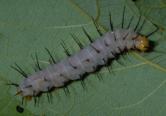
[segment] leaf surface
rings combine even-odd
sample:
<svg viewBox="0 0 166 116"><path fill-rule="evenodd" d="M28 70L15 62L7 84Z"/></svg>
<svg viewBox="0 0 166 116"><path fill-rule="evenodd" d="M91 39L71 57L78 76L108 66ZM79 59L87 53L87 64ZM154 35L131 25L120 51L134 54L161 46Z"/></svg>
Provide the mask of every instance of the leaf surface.
<svg viewBox="0 0 166 116"><path fill-rule="evenodd" d="M112 20L115 28L120 28L122 20L122 15L124 4L126 7L125 20L124 24L127 25L131 16L135 16L131 27L135 26L138 20L140 13L146 21L146 24L140 32L146 35L155 29L154 24L159 26L161 29L148 39L158 42L158 43L154 50L165 52L166 48L165 19L165 7L160 8L160 7L165 5L163 0L160 4L149 1L149 2L138 1L134 2L127 0L53 0L24 0L15 1L11 0L2 0L0 6L0 79L1 77L0 86L1 94L0 115L17 115L28 116L32 115L61 116L65 115L70 116L98 116L111 116L162 116L166 114L165 108L166 106L166 93L165 88L166 78L166 57L165 53L154 52L150 53L140 53L132 52L119 59L123 66L115 61L111 67L112 73L110 74L106 67L99 71L103 78L100 82L95 74L88 76L85 80L85 89L81 86L81 82L75 82L69 85L70 94L66 95L62 88L52 93L52 104L48 103L47 97L46 93L42 95L39 102L39 106L35 106L33 101L28 102L24 105L25 111L20 115L16 110L16 106L21 103L21 96L14 96L16 92L16 88L4 84L11 82L20 83L23 79L19 74L10 68L16 61L24 70L30 74L34 73L33 68L34 62L31 56L37 53L42 67L46 67L48 64L48 59L49 57L44 49L46 46L56 57L59 60L66 57L60 44L62 39L73 54L80 50L70 35L71 33L76 35L85 46L89 44L88 40L82 30L83 26L91 36L94 39L99 37L91 18L92 16L96 18L101 30L105 32L109 30L109 11L112 15ZM154 5L159 8L154 10L145 14L147 4Z"/></svg>

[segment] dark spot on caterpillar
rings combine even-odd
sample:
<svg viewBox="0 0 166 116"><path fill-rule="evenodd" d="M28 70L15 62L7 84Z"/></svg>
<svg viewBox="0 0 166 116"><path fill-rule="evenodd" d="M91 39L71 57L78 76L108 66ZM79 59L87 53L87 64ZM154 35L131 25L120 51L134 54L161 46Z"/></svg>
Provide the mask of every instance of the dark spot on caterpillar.
<svg viewBox="0 0 166 116"><path fill-rule="evenodd" d="M66 75L61 74L58 76L63 77L67 80L65 81L70 81L70 79L65 76ZM49 89L50 89L50 88L49 87Z"/></svg>
<svg viewBox="0 0 166 116"><path fill-rule="evenodd" d="M100 50L99 50L92 45L90 46L98 53L100 53Z"/></svg>
<svg viewBox="0 0 166 116"><path fill-rule="evenodd" d="M32 86L33 85L28 85L24 88L31 88Z"/></svg>
<svg viewBox="0 0 166 116"><path fill-rule="evenodd" d="M77 66L70 65L75 69L77 69Z"/></svg>
<svg viewBox="0 0 166 116"><path fill-rule="evenodd" d="M104 39L104 43L106 47L110 47L109 46Z"/></svg>
<svg viewBox="0 0 166 116"><path fill-rule="evenodd" d="M49 81L46 77L42 78L45 80L43 81Z"/></svg>
<svg viewBox="0 0 166 116"><path fill-rule="evenodd" d="M59 75L62 77L65 75L61 74Z"/></svg>
<svg viewBox="0 0 166 116"><path fill-rule="evenodd" d="M75 69L77 69L77 66L75 66L71 63L69 62L70 65Z"/></svg>
<svg viewBox="0 0 166 116"><path fill-rule="evenodd" d="M103 60L106 65L107 61L103 58L102 60Z"/></svg>
<svg viewBox="0 0 166 116"><path fill-rule="evenodd" d="M75 66L72 67L75 69L77 69L77 67Z"/></svg>
<svg viewBox="0 0 166 116"><path fill-rule="evenodd" d="M18 105L16 107L17 112L22 113L24 112L24 108Z"/></svg>
<svg viewBox="0 0 166 116"><path fill-rule="evenodd" d="M84 61L89 62L90 62L90 59L87 59Z"/></svg>

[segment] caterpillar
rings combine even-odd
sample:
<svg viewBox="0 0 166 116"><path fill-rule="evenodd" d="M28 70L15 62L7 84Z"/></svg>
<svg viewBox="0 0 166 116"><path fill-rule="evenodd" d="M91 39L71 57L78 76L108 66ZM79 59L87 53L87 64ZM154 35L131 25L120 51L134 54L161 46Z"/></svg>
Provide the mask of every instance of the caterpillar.
<svg viewBox="0 0 166 116"><path fill-rule="evenodd" d="M148 38L150 36L158 30L158 28L155 24L156 28L156 29L148 34L149 35L142 35L140 32L143 26L145 21L144 20L141 26L139 26L141 20L141 16L140 15L136 26L132 29L130 25L133 19L133 17L131 17L130 21L127 27L125 29L124 24L124 19L125 7L124 7L121 26L121 29L114 29L114 28L111 17L111 12L110 15L110 26L111 30L104 34L101 32L96 23L94 18L92 18L92 22L93 21L100 36L100 37L95 40L93 40L86 30L83 27L83 31L91 43L88 46L84 47L80 42L80 41L73 36L73 38L80 48L80 51L72 55L69 52L65 47L64 43L62 43L62 45L68 57L58 62L55 61L55 60L48 49L46 49L46 50L50 56L52 62L47 68L43 69L40 67L37 55L36 56L36 64L39 70L35 73L30 75L27 75L16 63L12 68L19 72L21 74L26 78L19 84L11 83L11 85L13 85L17 87L17 91L16 95L20 95L24 98L27 99L31 99L33 96L35 100L35 98L43 93L48 92L52 91L51 90L65 87L72 82L76 80L80 80L84 79L87 75L92 73L105 66L110 62L117 58L122 54L131 50L133 50L141 52L148 52L152 50L153 46ZM18 110L21 107L17 107Z"/></svg>

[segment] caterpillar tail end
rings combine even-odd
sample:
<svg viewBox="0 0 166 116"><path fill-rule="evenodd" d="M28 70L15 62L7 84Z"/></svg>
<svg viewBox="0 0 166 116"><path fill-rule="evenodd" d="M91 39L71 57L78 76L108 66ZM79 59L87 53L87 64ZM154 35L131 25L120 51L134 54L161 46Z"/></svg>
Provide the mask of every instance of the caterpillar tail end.
<svg viewBox="0 0 166 116"><path fill-rule="evenodd" d="M32 96L23 96L23 98L27 101L31 101L32 100ZM18 91L15 95L21 95L22 97L22 91Z"/></svg>
<svg viewBox="0 0 166 116"><path fill-rule="evenodd" d="M22 91L18 91L15 95L16 96L17 95L21 95L22 93Z"/></svg>

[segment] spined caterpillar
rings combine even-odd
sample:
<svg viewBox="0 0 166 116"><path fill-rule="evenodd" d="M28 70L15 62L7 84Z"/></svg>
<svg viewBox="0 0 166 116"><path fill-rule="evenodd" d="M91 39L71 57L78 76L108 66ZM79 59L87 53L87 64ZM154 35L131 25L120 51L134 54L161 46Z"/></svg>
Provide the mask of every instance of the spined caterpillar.
<svg viewBox="0 0 166 116"><path fill-rule="evenodd" d="M90 45L84 48L82 44L78 40L74 38L74 39L79 46L81 50L77 53L73 55L70 54L63 44L62 45L64 48L66 53L69 57L61 61L56 63L49 50L47 49L48 52L52 60L50 61L55 64L53 64L42 70L40 66L38 61L38 57L36 55L37 66L40 71L39 71L34 74L30 75L27 75L16 63L16 67L12 67L16 70L22 74L22 75L27 78L19 85L15 84L18 88L18 93L16 94L20 94L24 98L29 99L27 98L35 97L34 98L44 92L48 92L49 91L53 89L51 88L60 88L66 86L66 84L75 80L83 79L85 74L94 72L97 68L102 67L106 65L108 61L113 60L117 57L124 52L126 52L129 50L138 50L144 52L150 50L151 45L148 40L147 37L149 37L152 33L156 32L158 28L154 31L148 35L144 36L139 33L142 28L143 24L139 27L139 26L141 18L140 16L137 25L133 28L135 29L130 29L130 25L131 23L130 21L126 29L125 30L123 24L124 22L122 18L122 29L114 29L114 28L110 18L110 21L111 31L106 33L107 34L102 34L98 27L96 26L97 30L101 36L100 38L94 41L86 31L84 28L83 30L89 39L91 43ZM93 19L94 23L96 22Z"/></svg>

